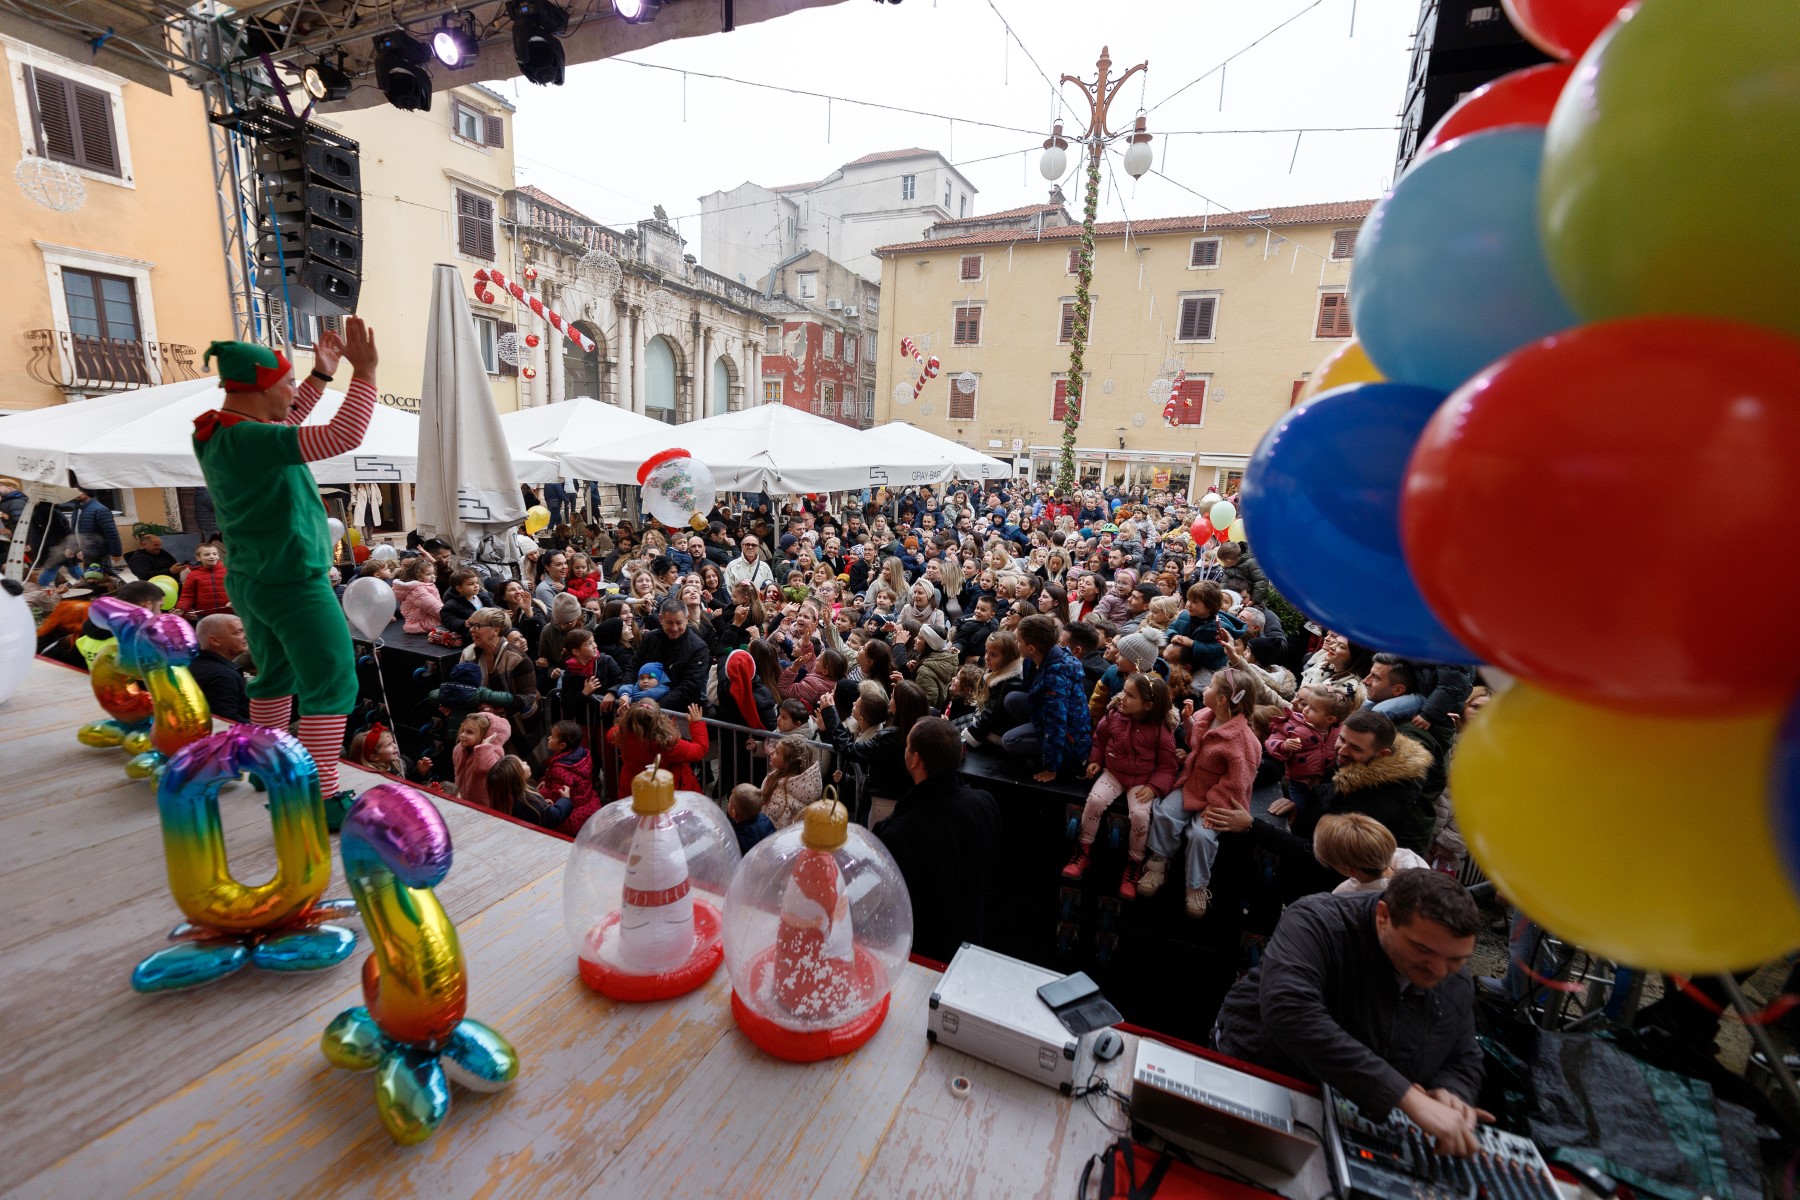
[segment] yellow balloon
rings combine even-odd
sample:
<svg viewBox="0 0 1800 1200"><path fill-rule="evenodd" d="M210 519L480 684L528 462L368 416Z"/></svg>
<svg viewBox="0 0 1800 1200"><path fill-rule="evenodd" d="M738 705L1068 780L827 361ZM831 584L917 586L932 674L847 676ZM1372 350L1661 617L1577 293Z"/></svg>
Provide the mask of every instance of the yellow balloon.
<svg viewBox="0 0 1800 1200"><path fill-rule="evenodd" d="M1295 402L1304 402L1325 391L1354 383L1383 381L1385 377L1369 358L1358 339L1352 337L1324 360L1315 370L1302 389Z"/></svg>
<svg viewBox="0 0 1800 1200"><path fill-rule="evenodd" d="M1625 965L1687 975L1715 974L1753 967L1800 947L1800 903L1784 875L1769 826L1769 769L1780 713L1733 719L1642 717L1587 707L1520 683L1490 703L1458 740L1450 783L1458 821L1472 853L1503 895L1555 935Z"/></svg>
<svg viewBox="0 0 1800 1200"><path fill-rule="evenodd" d="M1244 520L1240 517L1228 528L1227 533L1228 540L1235 542L1248 542Z"/></svg>
<svg viewBox="0 0 1800 1200"><path fill-rule="evenodd" d="M528 535L533 535L550 525L550 514L544 506L535 505L527 508L525 523L525 530Z"/></svg>
<svg viewBox="0 0 1800 1200"><path fill-rule="evenodd" d="M359 529L352 527L346 531L346 539L351 547L357 547L362 545L363 539Z"/></svg>

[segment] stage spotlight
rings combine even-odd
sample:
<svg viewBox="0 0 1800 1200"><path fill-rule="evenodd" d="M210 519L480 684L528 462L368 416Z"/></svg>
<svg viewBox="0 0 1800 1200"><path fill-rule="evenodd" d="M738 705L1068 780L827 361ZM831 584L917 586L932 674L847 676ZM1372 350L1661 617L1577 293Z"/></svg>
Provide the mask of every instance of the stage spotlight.
<svg viewBox="0 0 1800 1200"><path fill-rule="evenodd" d="M643 23L654 19L660 6L660 0L613 0L613 5L618 16L629 23Z"/></svg>
<svg viewBox="0 0 1800 1200"><path fill-rule="evenodd" d="M432 96L432 80L426 64L432 56L426 45L399 29L376 35L374 42L376 83L390 103L403 110L430 111Z"/></svg>
<svg viewBox="0 0 1800 1200"><path fill-rule="evenodd" d="M431 45L432 51L436 58L448 68L454 70L469 64L475 59L479 48L478 43L467 21L461 26L452 23L455 18L446 18L444 24L432 34Z"/></svg>
<svg viewBox="0 0 1800 1200"><path fill-rule="evenodd" d="M351 89L351 79L342 67L341 55L336 64L328 63L322 58L303 69L302 80L305 90L315 101L332 102L346 98Z"/></svg>
<svg viewBox="0 0 1800 1200"><path fill-rule="evenodd" d="M507 10L512 21L515 56L521 72L529 81L539 85L561 85L564 80L564 52L558 38L568 27L567 11L549 0L509 0Z"/></svg>

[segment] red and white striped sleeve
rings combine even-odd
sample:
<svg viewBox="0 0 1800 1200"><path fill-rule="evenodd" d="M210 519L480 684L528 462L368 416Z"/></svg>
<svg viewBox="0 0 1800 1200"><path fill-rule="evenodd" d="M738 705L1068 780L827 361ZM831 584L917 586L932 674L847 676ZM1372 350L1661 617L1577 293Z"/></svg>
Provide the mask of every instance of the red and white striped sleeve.
<svg viewBox="0 0 1800 1200"><path fill-rule="evenodd" d="M352 379L344 400L337 413L328 424L303 426L298 432L300 453L303 461L311 462L332 458L350 451L360 444L370 421L377 394L373 381L357 377Z"/></svg>
<svg viewBox="0 0 1800 1200"><path fill-rule="evenodd" d="M289 413L284 423L290 425L300 425L312 411L323 392L323 387L315 377L310 374L299 385L294 403L290 407Z"/></svg>

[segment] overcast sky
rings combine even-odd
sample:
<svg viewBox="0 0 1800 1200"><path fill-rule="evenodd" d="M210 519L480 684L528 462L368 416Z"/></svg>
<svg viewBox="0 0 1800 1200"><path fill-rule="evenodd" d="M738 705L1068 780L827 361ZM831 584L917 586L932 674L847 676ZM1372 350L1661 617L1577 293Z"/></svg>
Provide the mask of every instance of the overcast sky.
<svg viewBox="0 0 1800 1200"><path fill-rule="evenodd" d="M614 59L569 68L565 87L539 88L515 79L496 86L516 102L517 169L521 183L535 184L607 224L627 227L661 203L699 254L698 196L750 180L770 186L812 180L865 153L916 145L942 151L978 188L977 213L1042 201L1048 191L1036 164L1052 115L1052 92L1025 51L1050 75L1091 75L1102 44L1110 45L1115 74L1148 58L1148 82L1130 79L1112 110L1113 126L1128 126L1139 105L1149 108L1158 169L1173 178L1130 181L1115 154L1102 188L1101 219L1164 217L1216 209L1254 211L1277 205L1377 197L1390 180L1417 0L913 0L896 4L847 0L725 33L667 42L627 58L956 117L956 122L824 101L689 75L683 76ZM1321 130L1295 133L1195 135L1178 131L1292 129ZM1266 34L1220 74L1183 87ZM1064 183L1072 211L1078 213L1078 175ZM1382 127L1366 132L1324 132L1345 125ZM1072 108L1081 98L1071 84L1064 93ZM995 7L1017 35L1009 40Z"/></svg>

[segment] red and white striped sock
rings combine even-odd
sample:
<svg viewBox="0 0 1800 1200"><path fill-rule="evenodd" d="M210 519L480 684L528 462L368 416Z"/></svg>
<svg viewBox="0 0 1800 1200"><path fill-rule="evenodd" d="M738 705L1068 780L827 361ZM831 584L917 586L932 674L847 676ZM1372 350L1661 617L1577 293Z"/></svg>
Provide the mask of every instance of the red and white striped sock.
<svg viewBox="0 0 1800 1200"><path fill-rule="evenodd" d="M322 796L328 798L339 792L338 767L347 720L347 715L301 715L296 735L312 757L316 767Z"/></svg>
<svg viewBox="0 0 1800 1200"><path fill-rule="evenodd" d="M255 725L286 731L289 726L293 695L261 699L253 697L249 699L250 722Z"/></svg>

